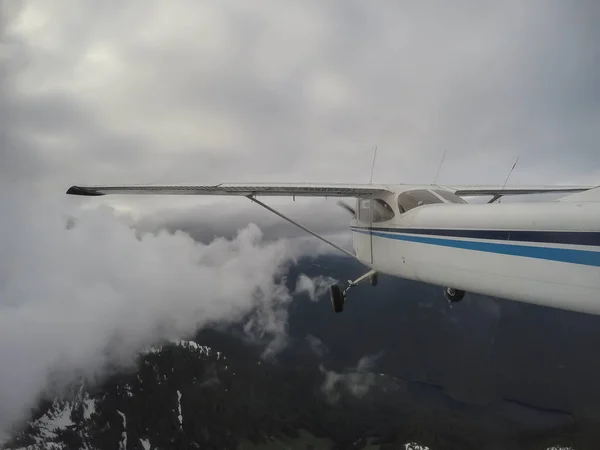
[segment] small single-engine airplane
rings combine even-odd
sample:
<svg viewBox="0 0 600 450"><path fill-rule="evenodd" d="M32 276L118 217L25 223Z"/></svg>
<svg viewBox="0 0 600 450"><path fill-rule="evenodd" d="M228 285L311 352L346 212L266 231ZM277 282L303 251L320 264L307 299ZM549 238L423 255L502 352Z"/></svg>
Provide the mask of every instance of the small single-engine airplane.
<svg viewBox="0 0 600 450"><path fill-rule="evenodd" d="M336 284L329 287L334 312L342 312L350 289L366 279L376 286L378 273L386 274L443 286L446 298L451 302L459 302L466 292L470 292L587 313L600 314L600 186L532 186L522 187L357 184L220 184L177 186L72 186L66 194L90 196L111 194L222 195L244 196L362 263L370 269L366 274L348 284L344 290ZM354 253L342 248L258 200L258 196L354 197L357 201L355 208L340 202L353 216L350 227L352 232ZM540 194L559 193L568 195L549 201L518 203L500 203L495 201L506 195ZM462 197L492 196L488 203L468 203Z"/></svg>

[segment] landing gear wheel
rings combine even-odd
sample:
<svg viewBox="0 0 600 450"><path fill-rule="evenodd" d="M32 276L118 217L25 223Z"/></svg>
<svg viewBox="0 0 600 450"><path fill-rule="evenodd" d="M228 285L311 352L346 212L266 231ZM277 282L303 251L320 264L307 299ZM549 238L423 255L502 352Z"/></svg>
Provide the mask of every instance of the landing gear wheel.
<svg viewBox="0 0 600 450"><path fill-rule="evenodd" d="M339 313L343 311L345 300L344 295L338 284L330 286L330 297L332 305L334 312Z"/></svg>
<svg viewBox="0 0 600 450"><path fill-rule="evenodd" d="M465 291L460 290L448 287L444 289L444 294L448 301L453 302L453 303L458 302L463 299L464 295L465 295Z"/></svg>
<svg viewBox="0 0 600 450"><path fill-rule="evenodd" d="M369 277L369 280L371 284L373 287L377 285L378 281L378 277L377 273L375 273Z"/></svg>

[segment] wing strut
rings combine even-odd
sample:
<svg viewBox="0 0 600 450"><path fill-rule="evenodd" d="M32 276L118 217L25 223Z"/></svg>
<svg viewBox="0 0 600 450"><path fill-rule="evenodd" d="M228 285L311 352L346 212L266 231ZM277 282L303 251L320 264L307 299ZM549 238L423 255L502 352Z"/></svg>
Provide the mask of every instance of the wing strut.
<svg viewBox="0 0 600 450"><path fill-rule="evenodd" d="M251 201L266 209L303 230L340 251L346 254L355 259L357 259L356 255L355 255L330 241L302 225L289 218L281 213L262 202L256 199L254 195L252 194L247 196Z"/></svg>

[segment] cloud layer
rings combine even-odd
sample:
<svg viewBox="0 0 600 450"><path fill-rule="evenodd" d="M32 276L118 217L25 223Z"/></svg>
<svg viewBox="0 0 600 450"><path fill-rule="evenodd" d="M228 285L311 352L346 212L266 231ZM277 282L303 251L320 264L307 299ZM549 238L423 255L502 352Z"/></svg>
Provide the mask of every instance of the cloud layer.
<svg viewBox="0 0 600 450"><path fill-rule="evenodd" d="M253 224L244 228L231 240L218 238L208 244L198 243L185 233L139 234L125 222L118 220L110 209L86 210L74 209L65 202L34 202L30 196L0 193L0 204L11 213L0 216L0 355L0 430L21 417L53 379L59 388L80 374L91 376L100 374L108 364L115 365L130 364L137 351L162 339L180 338L206 325L244 320L249 334L270 342L268 352L276 351L285 344L288 306L292 298L281 279L288 267L305 251L319 251L308 242L280 241L263 242L261 231Z"/></svg>
<svg viewBox="0 0 600 450"><path fill-rule="evenodd" d="M377 7L356 0L327 3L311 0L292 7L265 0L250 5L240 0L200 3L189 0L163 2L134 0L129 2L6 2L13 12L6 15L3 48L2 132L0 184L30 184L42 191L61 191L73 183L127 183L259 181L368 181L373 147L379 145L375 182L432 182L443 151L449 152L438 181L450 183L501 183L517 156L522 156L511 183L587 182L600 180L600 98L598 93L600 50L599 9L595 1L573 5L558 1L500 2L480 9L469 2L380 2Z"/></svg>

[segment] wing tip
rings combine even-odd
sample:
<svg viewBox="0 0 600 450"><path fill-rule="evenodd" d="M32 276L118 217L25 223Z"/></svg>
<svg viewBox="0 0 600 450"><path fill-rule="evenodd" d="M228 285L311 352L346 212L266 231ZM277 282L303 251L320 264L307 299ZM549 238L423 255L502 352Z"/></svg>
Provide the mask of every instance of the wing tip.
<svg viewBox="0 0 600 450"><path fill-rule="evenodd" d="M66 194L68 195L89 196L98 196L105 195L100 192L92 188L88 188L79 186L72 186L67 190Z"/></svg>

